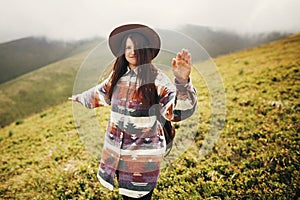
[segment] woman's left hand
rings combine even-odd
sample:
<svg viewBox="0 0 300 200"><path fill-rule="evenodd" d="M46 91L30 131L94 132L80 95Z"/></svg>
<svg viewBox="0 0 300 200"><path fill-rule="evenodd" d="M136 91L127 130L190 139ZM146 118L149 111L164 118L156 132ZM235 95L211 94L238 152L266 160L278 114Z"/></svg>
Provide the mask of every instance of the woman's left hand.
<svg viewBox="0 0 300 200"><path fill-rule="evenodd" d="M188 50L183 49L182 51L177 53L176 58L173 58L172 63L172 70L174 75L176 79L179 83L186 83L188 82L191 71L191 55L188 51Z"/></svg>

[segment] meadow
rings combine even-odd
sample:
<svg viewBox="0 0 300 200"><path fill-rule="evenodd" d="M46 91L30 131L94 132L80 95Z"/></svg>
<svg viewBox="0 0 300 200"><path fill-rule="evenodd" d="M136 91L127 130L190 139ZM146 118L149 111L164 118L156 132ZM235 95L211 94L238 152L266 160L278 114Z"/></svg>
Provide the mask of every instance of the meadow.
<svg viewBox="0 0 300 200"><path fill-rule="evenodd" d="M170 163L162 170L158 185L154 191L153 199L258 199L299 199L300 195L299 165L300 155L299 147L300 141L300 102L299 98L300 72L300 33L276 42L231 54L218 57L214 61L222 77L226 93L226 120L218 140L210 153L204 157L199 157L198 151L203 146L205 137L210 128L211 100L207 86L199 74L193 73L194 84L197 89L199 114L198 118L199 122L195 134L194 143L174 162ZM73 116L71 102L65 102L33 115L16 121L0 129L0 177L1 181L0 190L0 199L121 199L116 189L110 191L101 186L96 177L98 162L97 158L88 151L77 131ZM70 58L74 64L69 73L75 74L77 64L86 54L81 54ZM107 119L109 108L98 108L95 113L101 112ZM54 92L65 89L59 82L47 84L58 84ZM177 125L179 133L182 127L190 125L182 123ZM20 104L16 109L32 109ZM39 70L45 70L50 76L51 72L45 68ZM61 70L62 76L66 78L65 71ZM34 95L38 98L39 91L35 91ZM106 123L101 121L100 125L104 127ZM70 83L74 80L68 75ZM26 91L23 96L25 102L26 98ZM72 91L72 87L66 89Z"/></svg>
<svg viewBox="0 0 300 200"><path fill-rule="evenodd" d="M78 69L87 52L83 52L69 57L54 63L50 64L31 73L28 73L15 79L8 81L0 85L0 126L4 126L15 121L21 121L26 116L41 112L43 110L50 107L64 102L67 96L72 94L74 80Z"/></svg>

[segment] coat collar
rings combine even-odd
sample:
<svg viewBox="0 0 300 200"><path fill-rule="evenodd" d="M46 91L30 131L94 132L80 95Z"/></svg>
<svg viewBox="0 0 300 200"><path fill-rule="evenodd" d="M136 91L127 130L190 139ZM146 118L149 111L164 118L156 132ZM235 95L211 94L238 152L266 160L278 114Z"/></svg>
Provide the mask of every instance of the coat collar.
<svg viewBox="0 0 300 200"><path fill-rule="evenodd" d="M127 65L127 70L125 74L126 75L131 72L132 74L133 72L136 76L138 72L138 67L137 67L133 69L132 69L128 66Z"/></svg>

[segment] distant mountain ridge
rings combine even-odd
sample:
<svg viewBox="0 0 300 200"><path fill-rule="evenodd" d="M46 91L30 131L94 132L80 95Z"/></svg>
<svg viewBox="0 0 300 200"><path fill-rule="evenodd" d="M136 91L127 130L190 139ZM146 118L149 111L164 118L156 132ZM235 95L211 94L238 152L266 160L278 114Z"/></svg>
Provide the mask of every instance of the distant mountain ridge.
<svg viewBox="0 0 300 200"><path fill-rule="evenodd" d="M284 38L293 33L270 32L266 33L246 34L241 34L231 31L219 28L215 28L203 26L187 24L179 28L178 27L178 31L183 33L190 37L196 41L202 46L203 46L210 56L215 58L220 55L224 55L244 49L246 49L254 47Z"/></svg>
<svg viewBox="0 0 300 200"><path fill-rule="evenodd" d="M48 39L43 37L28 37L0 44L0 83L2 83L49 64L63 59L67 57L86 50L96 45L100 41L104 40L104 38L92 38L84 40L69 42ZM249 48L270 42L271 41L278 40L289 35L288 33L281 33L275 32L262 34L244 35L221 29L196 25L187 24L178 28L178 31L192 38L205 48L212 58L240 50Z"/></svg>
<svg viewBox="0 0 300 200"><path fill-rule="evenodd" d="M72 55L75 53L79 53L89 48L97 41L101 41L101 38L94 38L87 40L77 41L71 42L67 42L56 40L50 40L46 38L40 37L28 37L20 39L0 44L0 67L1 71L0 78L0 83L13 79L19 76L32 71L49 64L63 59Z"/></svg>

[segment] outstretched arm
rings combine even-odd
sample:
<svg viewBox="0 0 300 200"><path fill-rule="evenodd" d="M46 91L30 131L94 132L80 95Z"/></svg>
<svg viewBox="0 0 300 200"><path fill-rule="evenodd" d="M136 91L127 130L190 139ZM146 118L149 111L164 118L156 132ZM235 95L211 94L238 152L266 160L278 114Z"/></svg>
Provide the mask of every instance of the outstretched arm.
<svg viewBox="0 0 300 200"><path fill-rule="evenodd" d="M85 107L90 108L100 107L108 104L104 101L104 98L100 98L101 96L101 95L98 90L98 88L93 88L81 94L73 95L67 99L70 101L78 102L85 106Z"/></svg>
<svg viewBox="0 0 300 200"><path fill-rule="evenodd" d="M70 101L78 102L88 108L93 108L108 105L110 104L110 100L109 100L107 92L109 88L108 83L108 79L105 80L105 81L98 85L80 94L73 95L67 99Z"/></svg>

